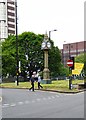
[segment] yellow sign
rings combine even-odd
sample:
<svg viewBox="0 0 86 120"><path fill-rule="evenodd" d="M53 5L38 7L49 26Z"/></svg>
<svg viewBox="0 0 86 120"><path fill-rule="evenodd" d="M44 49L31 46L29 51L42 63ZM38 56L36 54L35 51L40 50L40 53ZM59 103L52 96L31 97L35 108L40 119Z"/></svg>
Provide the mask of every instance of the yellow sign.
<svg viewBox="0 0 86 120"><path fill-rule="evenodd" d="M76 69L72 70L72 74L77 75L79 75L81 72L84 66L84 64L82 63L76 63L74 64L75 68Z"/></svg>

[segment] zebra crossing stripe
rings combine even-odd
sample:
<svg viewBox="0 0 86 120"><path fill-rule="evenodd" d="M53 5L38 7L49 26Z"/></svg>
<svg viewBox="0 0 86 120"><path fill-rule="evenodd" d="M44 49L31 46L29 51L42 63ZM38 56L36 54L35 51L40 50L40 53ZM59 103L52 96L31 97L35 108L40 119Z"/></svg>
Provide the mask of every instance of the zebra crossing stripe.
<svg viewBox="0 0 86 120"><path fill-rule="evenodd" d="M12 107L13 107L17 105L14 103L14 104L9 105Z"/></svg>

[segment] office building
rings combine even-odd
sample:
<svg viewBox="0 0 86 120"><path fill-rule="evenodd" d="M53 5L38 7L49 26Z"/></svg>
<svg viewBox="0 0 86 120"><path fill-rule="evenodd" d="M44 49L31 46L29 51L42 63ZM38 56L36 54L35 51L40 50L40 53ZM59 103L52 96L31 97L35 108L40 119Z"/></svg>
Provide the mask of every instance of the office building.
<svg viewBox="0 0 86 120"><path fill-rule="evenodd" d="M82 53L85 53L86 49L86 41L80 41L82 42L77 42L73 43L63 44L63 49L61 50L62 62L64 65L65 67L67 64L67 59L68 61L70 55L70 57L74 57Z"/></svg>
<svg viewBox="0 0 86 120"><path fill-rule="evenodd" d="M16 13L15 9L16 11L15 6L15 0L0 0L0 40L2 40L2 41L6 38L9 36L7 35L14 34L16 33Z"/></svg>

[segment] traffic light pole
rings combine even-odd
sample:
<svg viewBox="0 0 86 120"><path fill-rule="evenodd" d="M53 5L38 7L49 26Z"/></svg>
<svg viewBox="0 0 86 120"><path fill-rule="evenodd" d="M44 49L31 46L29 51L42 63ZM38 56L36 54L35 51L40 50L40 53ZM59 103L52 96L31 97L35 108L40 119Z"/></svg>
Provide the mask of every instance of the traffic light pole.
<svg viewBox="0 0 86 120"><path fill-rule="evenodd" d="M69 88L71 91L72 81L72 76L71 78L72 72L71 67L69 67ZM70 56L70 43L69 46L69 59L71 59Z"/></svg>
<svg viewBox="0 0 86 120"><path fill-rule="evenodd" d="M69 88L71 91L72 87L72 71L70 66L69 68Z"/></svg>
<svg viewBox="0 0 86 120"><path fill-rule="evenodd" d="M71 91L72 87L72 71L74 68L74 57L73 57L68 58L72 61L72 65L73 66L69 67L69 88Z"/></svg>

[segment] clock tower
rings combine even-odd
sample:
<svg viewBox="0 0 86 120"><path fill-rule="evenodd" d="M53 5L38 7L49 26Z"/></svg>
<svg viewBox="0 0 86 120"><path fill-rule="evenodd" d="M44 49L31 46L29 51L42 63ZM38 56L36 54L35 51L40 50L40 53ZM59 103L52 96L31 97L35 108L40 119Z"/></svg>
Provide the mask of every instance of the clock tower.
<svg viewBox="0 0 86 120"><path fill-rule="evenodd" d="M48 51L51 47L51 44L48 38L47 32L44 36L44 39L42 43L41 49L44 50L44 64L43 77L44 83L48 84L51 83L50 76L50 74L49 76L50 72L48 66Z"/></svg>

